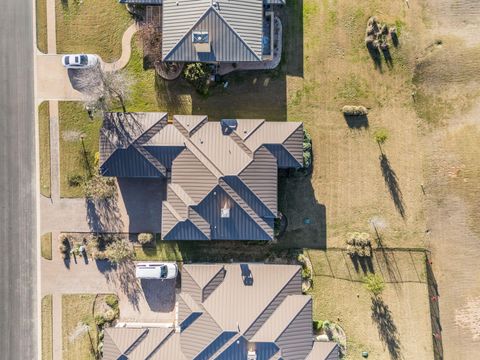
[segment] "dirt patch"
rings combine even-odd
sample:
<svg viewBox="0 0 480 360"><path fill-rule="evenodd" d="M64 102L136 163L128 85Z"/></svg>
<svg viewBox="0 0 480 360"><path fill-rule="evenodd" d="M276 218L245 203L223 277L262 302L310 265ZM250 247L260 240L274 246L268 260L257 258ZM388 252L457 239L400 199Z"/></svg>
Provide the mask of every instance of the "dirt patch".
<svg viewBox="0 0 480 360"><path fill-rule="evenodd" d="M65 141L76 141L80 140L83 135L84 137L84 134L82 132L73 130L62 131L62 139Z"/></svg>

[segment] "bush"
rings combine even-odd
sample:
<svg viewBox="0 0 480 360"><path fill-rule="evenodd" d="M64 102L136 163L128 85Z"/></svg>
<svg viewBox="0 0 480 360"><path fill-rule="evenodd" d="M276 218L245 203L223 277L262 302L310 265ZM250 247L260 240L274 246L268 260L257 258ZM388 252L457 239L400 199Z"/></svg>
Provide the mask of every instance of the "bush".
<svg viewBox="0 0 480 360"><path fill-rule="evenodd" d="M193 85L198 92L203 95L208 95L208 79L211 73L209 65L204 63L192 63L185 66L183 74L184 78Z"/></svg>
<svg viewBox="0 0 480 360"><path fill-rule="evenodd" d="M307 279L305 280L311 279L312 275L311 269L307 266L303 266L305 267L302 267L302 279Z"/></svg>
<svg viewBox="0 0 480 360"><path fill-rule="evenodd" d="M115 183L114 179L101 176L97 174L92 177L89 181L85 183L84 192L86 197L94 199L102 200L113 197L116 192Z"/></svg>
<svg viewBox="0 0 480 360"><path fill-rule="evenodd" d="M385 286L384 281L382 277L376 274L370 274L364 277L364 282L366 289L370 291L374 296L378 296L383 291Z"/></svg>
<svg viewBox="0 0 480 360"><path fill-rule="evenodd" d="M388 132L384 129L379 129L374 132L374 138L376 142L380 145L383 145L388 139Z"/></svg>
<svg viewBox="0 0 480 360"><path fill-rule="evenodd" d="M104 314L100 314L95 316L95 321L96 325L100 328L102 328L107 321L103 315Z"/></svg>
<svg viewBox="0 0 480 360"><path fill-rule="evenodd" d="M350 256L369 257L372 255L370 235L367 233L352 232L354 233L349 233L346 241L347 247L347 252Z"/></svg>
<svg viewBox="0 0 480 360"><path fill-rule="evenodd" d="M315 320L313 322L313 330L315 333L319 333L322 330L323 326L323 321Z"/></svg>
<svg viewBox="0 0 480 360"><path fill-rule="evenodd" d="M116 312L112 309L110 309L106 311L103 316L106 322L110 323L116 319Z"/></svg>
<svg viewBox="0 0 480 360"><path fill-rule="evenodd" d="M303 151L303 164L304 168L309 168L311 164L312 158L312 142L311 137L307 130L305 128L304 130Z"/></svg>
<svg viewBox="0 0 480 360"><path fill-rule="evenodd" d="M110 294L111 295L107 295L105 299L105 303L113 309L115 310L118 309L118 299L116 295Z"/></svg>
<svg viewBox="0 0 480 360"><path fill-rule="evenodd" d="M142 245L150 244L152 242L153 238L153 234L151 233L139 233L138 236L137 241Z"/></svg>
<svg viewBox="0 0 480 360"><path fill-rule="evenodd" d="M59 239L60 241L59 250L62 254L62 257L65 259L69 256L70 250L71 249L70 240L67 234L60 234Z"/></svg>
<svg viewBox="0 0 480 360"><path fill-rule="evenodd" d="M368 114L368 110L363 106L354 106L346 105L348 106L344 106L342 109L343 114L347 116L365 116Z"/></svg>
<svg viewBox="0 0 480 360"><path fill-rule="evenodd" d="M121 239L113 242L108 245L105 251L105 255L111 263L115 264L119 264L133 257L133 251L131 245L125 240Z"/></svg>
<svg viewBox="0 0 480 360"><path fill-rule="evenodd" d="M68 177L68 182L69 186L73 187L77 187L81 186L84 182L84 180L83 176L76 174Z"/></svg>

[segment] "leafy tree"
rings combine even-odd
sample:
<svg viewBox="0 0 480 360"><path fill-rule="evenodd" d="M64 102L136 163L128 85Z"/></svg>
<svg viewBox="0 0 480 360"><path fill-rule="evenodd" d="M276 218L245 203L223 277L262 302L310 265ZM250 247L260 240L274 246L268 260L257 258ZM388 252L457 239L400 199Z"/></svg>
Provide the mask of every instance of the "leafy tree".
<svg viewBox="0 0 480 360"><path fill-rule="evenodd" d="M153 234L151 233L140 233L137 238L138 242L142 245L145 245L151 243L153 239Z"/></svg>
<svg viewBox="0 0 480 360"><path fill-rule="evenodd" d="M207 81L210 75L210 69L208 64L200 63L192 63L185 66L183 75L186 80L191 83L200 94L205 95L208 93L208 86Z"/></svg>
<svg viewBox="0 0 480 360"><path fill-rule="evenodd" d="M132 258L133 256L133 250L131 246L127 241L123 239L118 240L113 242L108 245L104 253L111 263L116 264L120 264Z"/></svg>
<svg viewBox="0 0 480 360"><path fill-rule="evenodd" d="M374 132L374 137L375 141L380 145L378 146L384 145L384 144L388 139L388 132L384 129L379 129Z"/></svg>
<svg viewBox="0 0 480 360"><path fill-rule="evenodd" d="M113 178L104 177L98 174L94 174L85 184L84 191L86 197L97 200L104 200L110 198L114 196L116 192L115 182Z"/></svg>
<svg viewBox="0 0 480 360"><path fill-rule="evenodd" d="M381 294L384 289L385 285L384 281L382 277L376 274L368 274L368 275L364 277L364 284L367 290L371 292L374 296L377 296Z"/></svg>

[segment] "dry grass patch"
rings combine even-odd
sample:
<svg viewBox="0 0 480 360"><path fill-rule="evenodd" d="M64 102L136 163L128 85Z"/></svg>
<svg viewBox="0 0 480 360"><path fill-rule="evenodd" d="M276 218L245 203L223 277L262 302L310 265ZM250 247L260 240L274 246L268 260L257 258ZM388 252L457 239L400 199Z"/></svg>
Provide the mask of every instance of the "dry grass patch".
<svg viewBox="0 0 480 360"><path fill-rule="evenodd" d="M57 53L87 53L98 54L105 62L112 62L120 58L122 49L121 46L121 40L124 32L132 22L131 16L127 11L124 5L112 0L85 0L81 1L73 0L56 0L56 26L57 48Z"/></svg>
<svg viewBox="0 0 480 360"><path fill-rule="evenodd" d="M110 309L110 305L113 301L118 305L118 300L116 296L111 294L70 294L62 296L62 326L63 360L72 360L95 359L99 357L98 350L98 329L95 320L95 315L103 314L106 309Z"/></svg>
<svg viewBox="0 0 480 360"><path fill-rule="evenodd" d="M45 101L40 104L38 110L39 132L39 139L40 183L40 192L43 196L50 197L51 195L51 168L50 161L51 163L50 154L50 130L49 107L49 103Z"/></svg>
<svg viewBox="0 0 480 360"><path fill-rule="evenodd" d="M53 332L52 307L52 295L47 295L42 298L41 303L41 352L42 360L51 360L53 357L53 346L52 342Z"/></svg>
<svg viewBox="0 0 480 360"><path fill-rule="evenodd" d="M41 256L46 259L48 260L52 260L52 233L50 232L46 233L41 236Z"/></svg>
<svg viewBox="0 0 480 360"><path fill-rule="evenodd" d="M84 197L83 183L89 179L93 173L95 166L95 155L99 150L99 134L102 121L99 114L91 121L81 102L59 102L59 124L60 138L59 142L60 150L60 193L61 197Z"/></svg>
<svg viewBox="0 0 480 360"><path fill-rule="evenodd" d="M422 181L421 139L418 133L418 117L412 106L411 81L417 47L413 34L424 29L420 19L421 10L415 3L406 14L404 2L394 1L374 2L363 0L357 2L308 0L303 2L303 17L304 55L303 78L287 77L288 120L303 121L312 137L314 168L311 178L290 178L281 180L280 207L290 221L284 243L313 247L344 246L344 236L351 231L372 231L370 220L380 218L383 225L384 246L421 246L425 228L423 211L421 185ZM376 69L363 40L367 19L375 14L382 22L400 27L399 48L390 47L394 67L388 68L383 60L382 71ZM348 122L340 110L345 105L362 105L370 109L360 128ZM381 152L373 137L373 133L380 128L388 130L389 138L383 148L388 163L380 158ZM391 179L396 179L393 190Z"/></svg>
<svg viewBox="0 0 480 360"><path fill-rule="evenodd" d="M373 299L371 295L366 289L362 281L364 275L361 271L354 278L350 279L348 273L355 273L354 267L343 261L341 252L333 251L315 251L309 250L309 255L314 265L313 288L310 292L314 300L314 318L318 320L328 320L340 324L347 334L347 347L348 353L346 359L360 359L362 351L369 351L369 358L380 359L411 359L415 358L428 359L433 357L427 286L423 277L419 282L414 270L411 269L412 264L422 267L416 271L424 270L424 262L422 257L413 256L413 261L402 252L393 254L397 259L400 274L406 278L393 283L386 280L385 289L378 299ZM382 271L375 272L381 276L389 276ZM374 261L381 261L377 251ZM412 338L411 333L417 334ZM335 277L331 276L333 270Z"/></svg>
<svg viewBox="0 0 480 360"><path fill-rule="evenodd" d="M47 30L47 8L46 4L47 0L36 0L36 32L37 44L38 50L44 53L48 53Z"/></svg>

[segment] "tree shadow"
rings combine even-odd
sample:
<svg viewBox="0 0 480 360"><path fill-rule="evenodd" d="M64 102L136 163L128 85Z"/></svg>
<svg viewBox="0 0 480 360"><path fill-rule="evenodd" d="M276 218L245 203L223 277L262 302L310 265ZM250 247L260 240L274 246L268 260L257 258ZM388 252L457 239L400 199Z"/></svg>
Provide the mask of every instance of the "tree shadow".
<svg viewBox="0 0 480 360"><path fill-rule="evenodd" d="M391 69L393 69L393 60L390 51L388 47L385 47L382 51L384 58L388 68Z"/></svg>
<svg viewBox="0 0 480 360"><path fill-rule="evenodd" d="M442 329L440 318L439 301L439 295L438 286L431 264L430 256L425 256L427 279L429 300L431 321L432 332L433 336L434 352L434 360L441 360L444 358L443 351L443 344L441 335Z"/></svg>
<svg viewBox="0 0 480 360"><path fill-rule="evenodd" d="M326 206L317 201L312 183L312 175L306 175L300 171L289 171L279 170L279 184L278 189L279 209L288 219L288 226L284 235L279 241L279 245L298 246L305 246L326 249L327 233Z"/></svg>
<svg viewBox="0 0 480 360"><path fill-rule="evenodd" d="M377 46L376 46L372 43L368 43L366 46L370 56L374 64L375 68L376 69L381 72L383 71L382 66L381 54Z"/></svg>
<svg viewBox="0 0 480 360"><path fill-rule="evenodd" d="M399 39L397 33L395 32L390 32L390 34L393 46L396 48L400 45L399 43Z"/></svg>
<svg viewBox="0 0 480 360"><path fill-rule="evenodd" d="M386 185L394 202L395 207L402 217L405 218L405 211L402 192L399 185L397 176L395 172L392 168L386 155L382 153L379 158L382 173Z"/></svg>
<svg viewBox="0 0 480 360"><path fill-rule="evenodd" d="M91 67L93 68L79 69L68 69L67 71L68 77L73 88L81 93L85 94L89 94L96 91L101 88L102 82L100 75L96 76L92 76L92 74L100 71L99 67ZM89 81L85 81L85 77L89 79Z"/></svg>
<svg viewBox="0 0 480 360"><path fill-rule="evenodd" d="M401 349L398 331L391 312L387 304L386 305L381 297L373 297L371 307L372 313L371 317L377 327L381 341L387 346L391 359L396 360L401 359Z"/></svg>
<svg viewBox="0 0 480 360"><path fill-rule="evenodd" d="M137 279L135 275L135 265L132 260L127 260L109 269L107 267L104 273L108 281L110 281L120 288L121 291L127 296L128 300L136 310L139 310L139 297L142 290ZM113 269L117 271L109 271Z"/></svg>
<svg viewBox="0 0 480 360"><path fill-rule="evenodd" d="M344 118L349 128L359 130L363 129L367 129L369 127L369 123L367 115L365 115L353 116L344 114Z"/></svg>
<svg viewBox="0 0 480 360"><path fill-rule="evenodd" d="M175 306L175 297L176 279L163 280L159 280L141 279L141 287L143 291L145 299L150 309L155 312L169 312L173 310Z"/></svg>
<svg viewBox="0 0 480 360"><path fill-rule="evenodd" d="M358 273L361 269L364 275L366 275L369 273L375 273L375 271L373 263L371 257L365 256L367 257L364 257L356 255L351 255L350 258L354 267L356 273L357 272Z"/></svg>
<svg viewBox="0 0 480 360"><path fill-rule="evenodd" d="M91 232L121 232L123 228L123 223L117 201L117 195L113 196L113 197L105 199L86 199L87 215L87 221Z"/></svg>

